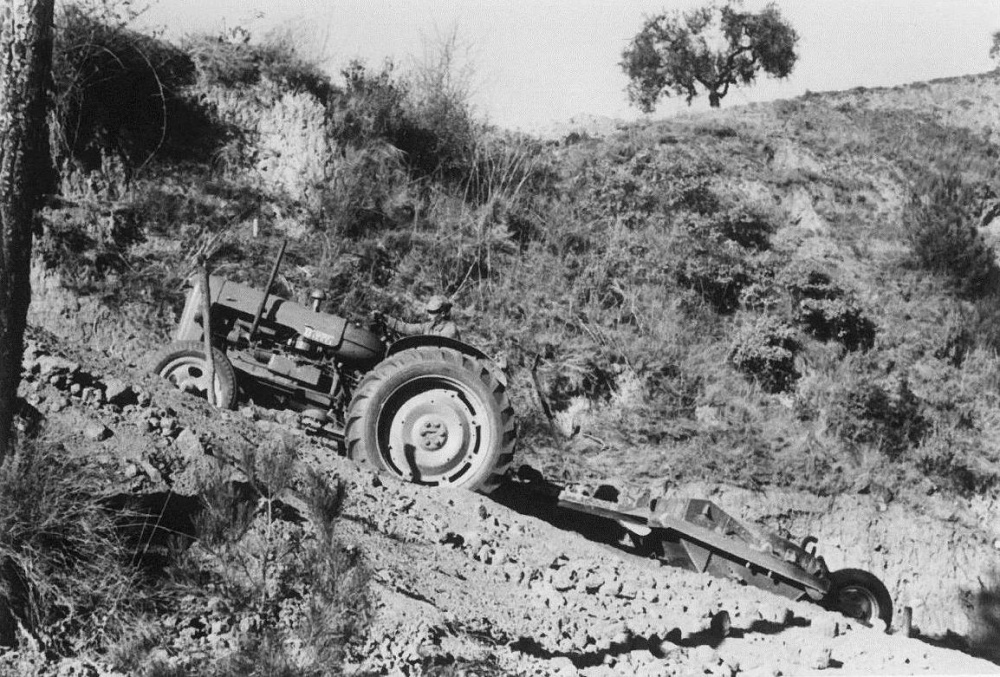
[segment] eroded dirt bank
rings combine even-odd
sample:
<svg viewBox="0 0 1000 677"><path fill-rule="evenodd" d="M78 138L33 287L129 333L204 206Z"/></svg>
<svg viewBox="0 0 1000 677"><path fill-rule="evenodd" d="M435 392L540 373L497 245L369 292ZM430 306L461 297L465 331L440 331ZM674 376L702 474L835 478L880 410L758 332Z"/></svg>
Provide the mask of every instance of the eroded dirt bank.
<svg viewBox="0 0 1000 677"><path fill-rule="evenodd" d="M711 484L693 484L683 487L682 493L710 498L742 518L785 530L799 536L812 535L818 537L820 549L831 569L854 567L871 570L886 582L897 607L912 606L914 623L925 634L943 636L949 633L965 636L975 631L974 599L983 588L996 585L995 577L1000 556L1000 503L995 496L966 499L933 495L892 497L883 490L861 487L863 492L825 498L771 488L758 492Z"/></svg>
<svg viewBox="0 0 1000 677"><path fill-rule="evenodd" d="M344 533L370 552L377 575L381 608L373 637L391 635L396 639L384 645L374 638L364 652L366 665L390 663L402 669L403 656L448 651L469 659L494 654L511 672L531 674L799 674L839 667L850 673L896 674L1000 671L991 663L864 627L809 604L790 602L758 590L678 570L584 538L577 531L595 528L587 524L571 530L559 529L540 519L510 511L488 498L455 491L430 491L383 480L340 467L356 486L355 519ZM715 620L721 611L727 611L733 625L728 637L723 637Z"/></svg>

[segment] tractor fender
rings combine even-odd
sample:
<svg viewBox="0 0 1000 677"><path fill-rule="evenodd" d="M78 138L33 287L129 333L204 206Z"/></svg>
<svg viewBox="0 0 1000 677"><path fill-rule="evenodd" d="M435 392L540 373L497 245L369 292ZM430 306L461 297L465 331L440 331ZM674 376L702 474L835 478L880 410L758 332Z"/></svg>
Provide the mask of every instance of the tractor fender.
<svg viewBox="0 0 1000 677"><path fill-rule="evenodd" d="M386 357L396 354L404 350L425 346L450 348L459 352L484 360L492 362L491 358L478 349L457 339L436 335L419 334L421 335L405 336L392 343L388 349Z"/></svg>
<svg viewBox="0 0 1000 677"><path fill-rule="evenodd" d="M405 336L394 342L389 347L385 357L387 358L402 351L419 347L442 347L451 349L483 361L503 386L507 387L507 376L498 366L492 358L477 348L457 339L437 335L419 334L420 335Z"/></svg>

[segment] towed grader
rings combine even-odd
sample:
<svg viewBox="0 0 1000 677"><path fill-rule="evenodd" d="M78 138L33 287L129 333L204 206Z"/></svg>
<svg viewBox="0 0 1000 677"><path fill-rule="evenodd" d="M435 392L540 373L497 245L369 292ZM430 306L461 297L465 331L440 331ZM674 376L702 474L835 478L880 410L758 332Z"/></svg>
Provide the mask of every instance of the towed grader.
<svg viewBox="0 0 1000 677"><path fill-rule="evenodd" d="M153 371L186 391L232 409L241 397L271 407L297 410L305 427L334 440L353 459L405 480L432 486L456 486L488 493L499 487L514 459L516 426L502 371L482 351L461 341L440 336L393 336L382 323L366 327L320 310L323 294L314 292L312 309L270 293L284 250L282 246L264 291L205 274L192 278L175 340L153 357ZM798 545L774 534L743 524L707 500L644 499L621 503L571 489L561 489L553 508L610 519L627 528L648 553L668 563L757 586L788 598L810 600L866 623L892 623L892 600L884 585L872 574L851 568L831 573L809 539Z"/></svg>
<svg viewBox="0 0 1000 677"><path fill-rule="evenodd" d="M598 498L599 492L590 493L568 488L559 492L557 499L559 507L614 520L628 531L639 550L670 565L754 586L796 601L811 601L872 626L880 620L888 631L893 619L892 597L883 583L871 573L858 569L829 570L823 557L816 554L816 537L808 536L799 544L768 531L737 520L711 501L704 499L653 497L647 494L634 501L624 503Z"/></svg>

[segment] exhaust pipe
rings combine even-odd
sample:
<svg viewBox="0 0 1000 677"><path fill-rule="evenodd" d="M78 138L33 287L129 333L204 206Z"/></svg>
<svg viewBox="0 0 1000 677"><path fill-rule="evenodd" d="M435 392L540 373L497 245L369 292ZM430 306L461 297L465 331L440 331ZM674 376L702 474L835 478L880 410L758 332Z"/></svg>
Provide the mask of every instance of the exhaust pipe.
<svg viewBox="0 0 1000 677"><path fill-rule="evenodd" d="M266 286L249 333L249 340L252 341L256 333L274 282L287 245L287 238L282 241L281 246L272 268L269 279Z"/></svg>

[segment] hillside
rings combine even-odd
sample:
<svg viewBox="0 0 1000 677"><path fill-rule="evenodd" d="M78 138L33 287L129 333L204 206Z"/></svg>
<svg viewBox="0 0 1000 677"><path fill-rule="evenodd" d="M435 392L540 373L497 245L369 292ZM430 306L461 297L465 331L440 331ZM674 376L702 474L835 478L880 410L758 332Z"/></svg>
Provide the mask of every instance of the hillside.
<svg viewBox="0 0 1000 677"><path fill-rule="evenodd" d="M732 675L796 674L840 668L852 674L976 674L999 671L996 665L941 647L941 643L885 634L809 604L791 602L759 590L673 568L614 546L619 534L612 522L568 520L550 505L536 505L513 483L492 499L461 490L421 488L364 471L317 443L281 413L252 407L221 413L102 353L83 350L70 338L61 339L33 330L26 362L24 396L45 419L46 440L59 440L67 458L97 467L107 497L135 499L127 546L133 557L155 571L173 551L169 540L199 534L148 601L159 613L134 617L136 599L119 601L114 618L82 616L90 633L114 639L114 622L133 623L116 643L58 661L41 655L38 642L23 636L21 650L0 656L6 675L61 674L74 670L109 676L140 674L492 674L591 675L689 673ZM208 537L192 492L201 492L209 510L228 505L211 487L218 477L268 483L278 494L255 496L267 509L252 512L236 547ZM310 477L343 489L343 503L330 527L338 540L338 599L323 598L300 571L324 527L311 498ZM315 641L325 636L310 624L310 604L335 602L322 617L333 647ZM875 499L852 499L855 514L879 521ZM744 499L715 489L692 487L695 493L728 502ZM286 460L297 478L283 488L276 483ZM725 610L732 627L723 635L713 619ZM57 657L66 648L43 636ZM147 594L146 583L131 590Z"/></svg>
<svg viewBox="0 0 1000 677"><path fill-rule="evenodd" d="M711 674L778 674L840 667L849 672L984 672L1000 667L951 649L997 659L1000 525L1000 380L998 296L1000 73L879 90L835 92L624 127L603 137L577 132L549 142L482 126L446 91L352 63L333 82L280 43L263 47L205 37L184 45L146 44L175 75L179 122L158 126L159 145L145 143L143 127L106 127L61 148L62 193L45 214L33 275L32 336L23 395L44 421L41 439L111 478L101 494L133 497L140 520L178 519L186 555L151 540L145 529L124 548L157 555L124 613L142 619L141 632L126 642L112 623L72 645L39 635L11 659L42 673L38 650L80 656L110 674L323 674L341 665L355 674L656 674L703 669ZM518 460L554 483L586 482L711 498L733 513L767 528L816 535L830 566L868 568L886 581L897 608L912 606L919 639L882 635L812 606L784 603L757 591L675 570L615 547L613 531L598 537L532 507L511 482L493 498L420 488L368 475L295 427L294 416L252 405L221 414L147 376L149 354L167 342L183 297L180 283L201 251L215 274L263 287L275 251L288 239L278 293L303 302L312 288L328 292L328 310L361 322L374 309L413 317L431 293L452 297L465 338L503 363L520 424ZM170 512L165 496L208 505L209 524ZM714 637L710 619L724 608L734 620L730 637ZM248 484L249 499L225 494L224 479ZM62 614L55 638L82 617Z"/></svg>

